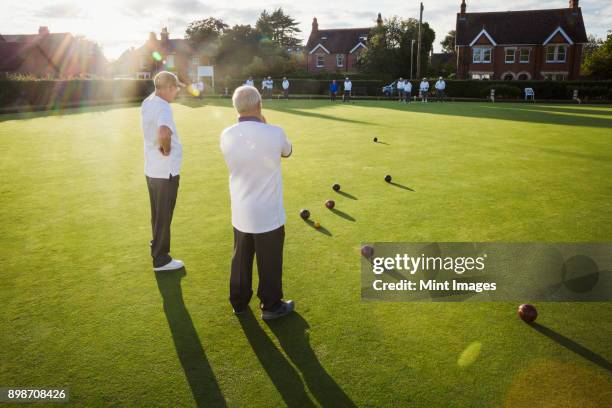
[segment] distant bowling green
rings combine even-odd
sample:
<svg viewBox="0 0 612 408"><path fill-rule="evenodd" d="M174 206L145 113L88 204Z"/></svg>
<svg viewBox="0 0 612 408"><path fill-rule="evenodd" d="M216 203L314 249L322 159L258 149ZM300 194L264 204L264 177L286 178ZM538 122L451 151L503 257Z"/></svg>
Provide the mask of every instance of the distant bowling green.
<svg viewBox="0 0 612 408"><path fill-rule="evenodd" d="M185 153L172 232L172 255L186 262L186 275L174 272L157 276L151 271L149 200L143 170L143 145L138 104L0 116L0 204L1 386L68 386L74 406L195 406L510 406L612 406L612 305L608 303L538 303L539 321L546 329L537 330L518 319L515 303L390 303L360 302L360 242L403 241L599 242L612 240L612 105L565 105L489 103L402 104L390 101L358 101L354 104L299 100L264 101L264 114L270 123L282 126L293 143L293 156L283 160L284 201L287 215L283 278L285 298L296 300L297 315L267 325L259 317L256 297L251 303L252 314L239 321L232 313L228 298L232 234L227 171L219 147L219 133L237 120L229 100L173 103L174 116ZM310 220L322 224L318 230L300 218L300 209L310 209ZM328 198L335 201L334 212L323 205ZM334 183L340 184L342 194L331 190ZM383 181L388 173L395 184Z"/></svg>

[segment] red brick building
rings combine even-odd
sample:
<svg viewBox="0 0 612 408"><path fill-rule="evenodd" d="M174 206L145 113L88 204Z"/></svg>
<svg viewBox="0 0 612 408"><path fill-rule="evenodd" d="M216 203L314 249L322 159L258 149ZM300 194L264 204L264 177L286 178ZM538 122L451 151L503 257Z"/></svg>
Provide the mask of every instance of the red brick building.
<svg viewBox="0 0 612 408"><path fill-rule="evenodd" d="M315 16L312 23L312 30L305 48L305 58L306 68L308 72L319 72L323 71L348 73L358 71L357 60L360 53L366 48L367 40L372 27L339 29L333 29L319 30L317 18ZM377 19L377 24L381 25L383 23L380 12Z"/></svg>
<svg viewBox="0 0 612 408"><path fill-rule="evenodd" d="M182 81L188 83L198 80L198 68L212 65L213 45L207 44L197 47L185 39L170 39L167 28L162 28L159 40L154 32L150 33L149 38L141 47L125 51L113 65L113 75L126 75L139 79L150 79L158 72L164 70L175 72Z"/></svg>
<svg viewBox="0 0 612 408"><path fill-rule="evenodd" d="M84 78L105 75L107 62L99 46L93 42L83 38L76 37L69 33L51 33L47 27L40 27L38 34L0 35L0 73L6 73L30 75L40 78L54 78L59 79Z"/></svg>
<svg viewBox="0 0 612 408"><path fill-rule="evenodd" d="M465 0L462 0L456 23L457 79L474 79L533 80L546 79L559 80L579 78L583 44L587 42L587 38L581 10L579 6L579 0L570 0L568 8L539 10L472 13L467 13Z"/></svg>

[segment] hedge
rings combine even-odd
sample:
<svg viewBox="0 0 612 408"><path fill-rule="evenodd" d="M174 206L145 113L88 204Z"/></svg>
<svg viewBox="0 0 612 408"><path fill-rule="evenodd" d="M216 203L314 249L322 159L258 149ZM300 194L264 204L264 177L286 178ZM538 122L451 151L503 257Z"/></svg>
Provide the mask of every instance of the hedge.
<svg viewBox="0 0 612 408"><path fill-rule="evenodd" d="M151 80L0 80L0 107L17 106L15 107L29 106L55 108L89 102L111 102L120 100L145 98L154 88Z"/></svg>
<svg viewBox="0 0 612 408"><path fill-rule="evenodd" d="M141 100L153 91L152 80L99 80L0 80L0 108L34 106L52 109L83 103L109 103L128 100ZM480 99L488 95L491 88L496 88L496 96L501 97L517 98L516 89L520 90L521 95L524 88L529 87L534 88L536 100L555 99L571 99L573 91L577 89L582 100L591 100L595 99L612 100L612 81L488 81L466 80L447 80L446 93L448 97ZM292 95L328 95L330 80L290 78ZM353 94L360 96L382 96L382 87L391 81L366 79L353 79ZM230 94L237 87L244 83L245 79L217 80L217 93L223 94L226 86ZM274 94L281 92L281 78L274 78ZM414 95L418 93L419 81L412 81ZM256 84L259 88L261 79L257 78ZM338 80L340 90L342 90L342 80ZM430 81L430 89L433 89L434 81Z"/></svg>

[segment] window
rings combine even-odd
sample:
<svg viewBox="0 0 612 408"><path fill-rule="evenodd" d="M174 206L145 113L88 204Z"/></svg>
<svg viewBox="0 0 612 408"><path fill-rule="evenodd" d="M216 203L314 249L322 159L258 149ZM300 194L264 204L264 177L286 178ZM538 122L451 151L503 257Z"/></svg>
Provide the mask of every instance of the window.
<svg viewBox="0 0 612 408"><path fill-rule="evenodd" d="M472 74L472 79L479 80L489 80L490 78L490 74Z"/></svg>
<svg viewBox="0 0 612 408"><path fill-rule="evenodd" d="M520 50L520 63L529 63L530 57L530 49L525 48Z"/></svg>
<svg viewBox="0 0 612 408"><path fill-rule="evenodd" d="M502 76L502 80L508 81L506 80L512 80L514 79L514 75L511 73L507 73Z"/></svg>
<svg viewBox="0 0 612 408"><path fill-rule="evenodd" d="M137 75L137 79L150 79L150 73L148 72L138 72Z"/></svg>
<svg viewBox="0 0 612 408"><path fill-rule="evenodd" d="M192 64L194 65L198 65L200 64L200 60L199 56L193 56L192 59Z"/></svg>
<svg viewBox="0 0 612 408"><path fill-rule="evenodd" d="M166 59L166 67L169 68L174 68L175 66L174 55L168 55Z"/></svg>
<svg viewBox="0 0 612 408"><path fill-rule="evenodd" d="M516 49L514 48L506 48L505 51L505 63L514 63L515 61L515 53Z"/></svg>
<svg viewBox="0 0 612 408"><path fill-rule="evenodd" d="M530 79L530 75L527 73L520 73L518 76L518 80L528 80Z"/></svg>
<svg viewBox="0 0 612 408"><path fill-rule="evenodd" d="M320 68L324 67L324 64L325 60L324 55L317 55L316 58L316 65L319 69Z"/></svg>
<svg viewBox="0 0 612 408"><path fill-rule="evenodd" d="M337 54L336 57L337 67L343 67L344 65L344 54Z"/></svg>
<svg viewBox="0 0 612 408"><path fill-rule="evenodd" d="M491 61L491 48L477 47L473 48L473 63L490 63Z"/></svg>
<svg viewBox="0 0 612 408"><path fill-rule="evenodd" d="M562 45L549 45L546 49L546 63L558 63L566 61L566 46Z"/></svg>
<svg viewBox="0 0 612 408"><path fill-rule="evenodd" d="M142 69L146 69L148 64L148 59L146 55L142 55L140 58L140 68Z"/></svg>

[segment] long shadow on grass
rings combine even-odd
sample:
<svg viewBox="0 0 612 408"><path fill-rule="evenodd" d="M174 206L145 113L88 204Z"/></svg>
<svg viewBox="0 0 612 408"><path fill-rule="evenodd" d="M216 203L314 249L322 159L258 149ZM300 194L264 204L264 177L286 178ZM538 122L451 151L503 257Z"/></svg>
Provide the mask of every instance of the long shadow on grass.
<svg viewBox="0 0 612 408"><path fill-rule="evenodd" d="M391 181L392 182L389 182L390 185L406 190L414 192L415 190L407 186L403 185L402 184Z"/></svg>
<svg viewBox="0 0 612 408"><path fill-rule="evenodd" d="M332 212L340 217L349 221L354 222L356 221L356 219L347 213L337 209L334 208L330 210Z"/></svg>
<svg viewBox="0 0 612 408"><path fill-rule="evenodd" d="M318 228L315 227L315 222L311 220L307 219L303 221L316 231L317 231L324 234L328 236L332 236L332 234L329 230L322 226L318 226L320 227Z"/></svg>
<svg viewBox="0 0 612 408"><path fill-rule="evenodd" d="M279 341L282 348L301 373L311 393L323 407L352 407L356 406L320 363L310 344L308 332L309 326L306 320L299 313L295 312L281 319L266 322Z"/></svg>
<svg viewBox="0 0 612 408"><path fill-rule="evenodd" d="M534 322L530 324L535 330L551 339L570 350L586 359L611 372L612 372L612 363L607 360L603 357L593 352L585 347L547 327Z"/></svg>
<svg viewBox="0 0 612 408"><path fill-rule="evenodd" d="M306 392L304 385L298 373L286 358L278 349L259 324L257 320L254 316L250 308L247 308L245 313L239 316L239 321L248 340L262 366L282 397L288 407L314 407L315 405Z"/></svg>
<svg viewBox="0 0 612 408"><path fill-rule="evenodd" d="M346 192L342 191L338 191L335 193L342 195L342 196L353 200L357 200L359 199L355 196Z"/></svg>
<svg viewBox="0 0 612 408"><path fill-rule="evenodd" d="M177 270L156 272L157 284L162 297L164 310L172 336L177 354L192 392L193 396L198 407L225 407L226 404L214 374L208 361L198 335L195 329L190 315L184 303L181 285L181 280L186 274L186 270L184 268Z"/></svg>
<svg viewBox="0 0 612 408"><path fill-rule="evenodd" d="M113 110L139 106L140 102L127 102L123 103L119 103L111 105L86 106L78 107L45 110L37 110L39 111L32 110L27 107L20 107L20 111L16 113L6 113L0 114L0 122L12 120L23 120L54 116L61 116L100 112L105 112Z"/></svg>

